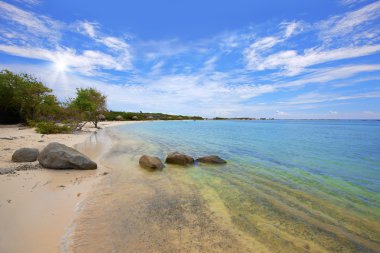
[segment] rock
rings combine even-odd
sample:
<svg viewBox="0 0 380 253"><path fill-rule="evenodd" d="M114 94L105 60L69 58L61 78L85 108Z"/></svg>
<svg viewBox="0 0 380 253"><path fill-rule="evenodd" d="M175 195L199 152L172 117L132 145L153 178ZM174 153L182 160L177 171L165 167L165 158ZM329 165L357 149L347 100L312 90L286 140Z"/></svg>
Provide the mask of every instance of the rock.
<svg viewBox="0 0 380 253"><path fill-rule="evenodd" d="M30 164L26 163L28 164L22 164L16 167L15 170L17 171L21 171L32 170L41 169L41 168L40 164Z"/></svg>
<svg viewBox="0 0 380 253"><path fill-rule="evenodd" d="M12 157L12 161L17 162L32 162L36 161L39 154L39 153L38 149L34 148L20 148L13 153Z"/></svg>
<svg viewBox="0 0 380 253"><path fill-rule="evenodd" d="M52 142L45 147L40 153L38 157L38 161L43 167L51 169L79 169L84 170L95 169L97 168L97 164L81 153L74 149L66 146L62 144L56 142Z"/></svg>
<svg viewBox="0 0 380 253"><path fill-rule="evenodd" d="M209 155L211 156L206 156L198 158L196 161L198 162L212 164L225 164L226 162L226 161L218 156L214 155Z"/></svg>
<svg viewBox="0 0 380 253"><path fill-rule="evenodd" d="M194 163L194 159L191 157L187 155L178 152L174 152L170 154L167 157L165 162L170 164L185 165L192 164Z"/></svg>
<svg viewBox="0 0 380 253"><path fill-rule="evenodd" d="M139 163L141 167L148 169L156 169L161 170L165 167L163 163L161 162L160 158L151 156L144 155L139 159Z"/></svg>
<svg viewBox="0 0 380 253"><path fill-rule="evenodd" d="M119 121L121 121L125 119L120 115L119 115L114 118Z"/></svg>
<svg viewBox="0 0 380 253"><path fill-rule="evenodd" d="M10 174L14 174L18 171L32 170L39 169L41 168L39 164L33 164L25 163L27 164L22 164L14 168L0 168L0 175Z"/></svg>
<svg viewBox="0 0 380 253"><path fill-rule="evenodd" d="M16 169L14 168L0 168L0 175L11 174L12 174L16 173Z"/></svg>

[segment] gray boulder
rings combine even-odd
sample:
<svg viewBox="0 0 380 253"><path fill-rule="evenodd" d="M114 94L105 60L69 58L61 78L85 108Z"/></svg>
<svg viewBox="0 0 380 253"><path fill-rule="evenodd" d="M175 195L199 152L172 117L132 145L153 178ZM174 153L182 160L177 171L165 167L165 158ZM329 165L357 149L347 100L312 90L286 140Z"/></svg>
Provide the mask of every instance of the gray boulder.
<svg viewBox="0 0 380 253"><path fill-rule="evenodd" d="M13 153L12 157L12 161L17 162L32 162L36 161L39 154L39 153L38 149L34 148L20 148Z"/></svg>
<svg viewBox="0 0 380 253"><path fill-rule="evenodd" d="M174 152L170 154L167 157L165 162L169 164L186 165L192 164L194 163L194 159L191 157L187 155L178 152Z"/></svg>
<svg viewBox="0 0 380 253"><path fill-rule="evenodd" d="M86 156L74 149L59 143L54 142L47 145L40 153L38 157L39 162L43 167L51 169L73 169L88 170L97 168L97 164L91 160Z"/></svg>
<svg viewBox="0 0 380 253"><path fill-rule="evenodd" d="M139 162L140 166L147 169L151 169L155 170L156 169L161 170L165 167L163 163L161 162L160 158L151 156L143 155L139 160Z"/></svg>
<svg viewBox="0 0 380 253"><path fill-rule="evenodd" d="M206 156L198 158L196 161L201 163L214 164L225 164L226 162L226 161L218 156L214 155L209 155L211 156Z"/></svg>

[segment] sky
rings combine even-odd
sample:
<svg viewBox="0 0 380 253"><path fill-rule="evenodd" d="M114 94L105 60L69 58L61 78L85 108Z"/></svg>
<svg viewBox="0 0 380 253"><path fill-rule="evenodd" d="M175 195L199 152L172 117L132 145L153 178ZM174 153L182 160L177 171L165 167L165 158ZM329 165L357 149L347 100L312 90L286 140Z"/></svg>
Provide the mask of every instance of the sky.
<svg viewBox="0 0 380 253"><path fill-rule="evenodd" d="M77 87L94 87L106 95L108 108L112 110L154 112L213 117L264 117L299 119L380 119L380 1L360 0L268 0L264 1L252 0L223 1L219 0L145 0L133 1L111 0L104 1L76 0L55 1L39 0L0 0L0 69L7 69L19 73L30 73L52 89L61 101L74 97Z"/></svg>

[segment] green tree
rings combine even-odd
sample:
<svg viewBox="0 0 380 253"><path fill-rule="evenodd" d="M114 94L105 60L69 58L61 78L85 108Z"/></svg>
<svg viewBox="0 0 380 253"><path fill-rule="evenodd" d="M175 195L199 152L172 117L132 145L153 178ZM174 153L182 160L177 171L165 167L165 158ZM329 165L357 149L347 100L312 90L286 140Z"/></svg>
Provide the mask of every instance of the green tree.
<svg viewBox="0 0 380 253"><path fill-rule="evenodd" d="M82 116L82 118L85 122L90 121L94 124L96 128L99 120L99 115L106 111L106 97L100 92L94 88L78 88L77 91L76 98L71 101L71 107L74 108L80 112ZM81 128L85 125L83 125L79 128Z"/></svg>
<svg viewBox="0 0 380 253"><path fill-rule="evenodd" d="M30 120L36 120L42 115L38 114L45 109L42 109L47 106L46 102L49 101L49 106L57 108L59 105L55 96L51 94L52 90L45 86L34 77L28 74L15 74L7 70L2 70L0 73L0 103L1 123L11 123Z"/></svg>

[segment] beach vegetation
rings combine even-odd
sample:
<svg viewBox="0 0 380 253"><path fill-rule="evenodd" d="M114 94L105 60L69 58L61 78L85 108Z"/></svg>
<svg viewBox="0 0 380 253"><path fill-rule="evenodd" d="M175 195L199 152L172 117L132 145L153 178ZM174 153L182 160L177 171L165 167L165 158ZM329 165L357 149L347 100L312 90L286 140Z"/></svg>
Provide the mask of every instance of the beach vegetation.
<svg viewBox="0 0 380 253"><path fill-rule="evenodd" d="M28 74L15 74L7 70L2 70L0 73L0 112L1 116L0 123L12 123L27 122L27 120L37 120L41 118L55 117L60 109L60 107L56 97L52 94L52 90L39 81L34 77Z"/></svg>
<svg viewBox="0 0 380 253"><path fill-rule="evenodd" d="M100 116L107 110L106 105L106 96L99 91L94 88L78 88L77 91L76 98L74 98L69 106L70 107L78 112L82 119L86 122L91 121L97 129Z"/></svg>
<svg viewBox="0 0 380 253"><path fill-rule="evenodd" d="M43 121L35 124L36 130L36 132L43 134L52 134L65 133L69 133L73 131L73 129L70 125L64 124L55 123L50 121Z"/></svg>
<svg viewBox="0 0 380 253"><path fill-rule="evenodd" d="M175 115L160 113L145 113L141 111L139 112L133 112L111 111L106 111L104 115L106 119L107 120L111 121L115 120L119 120L116 118L120 115L123 119L128 120L140 121L145 120L203 120L203 118L199 116L193 116Z"/></svg>

